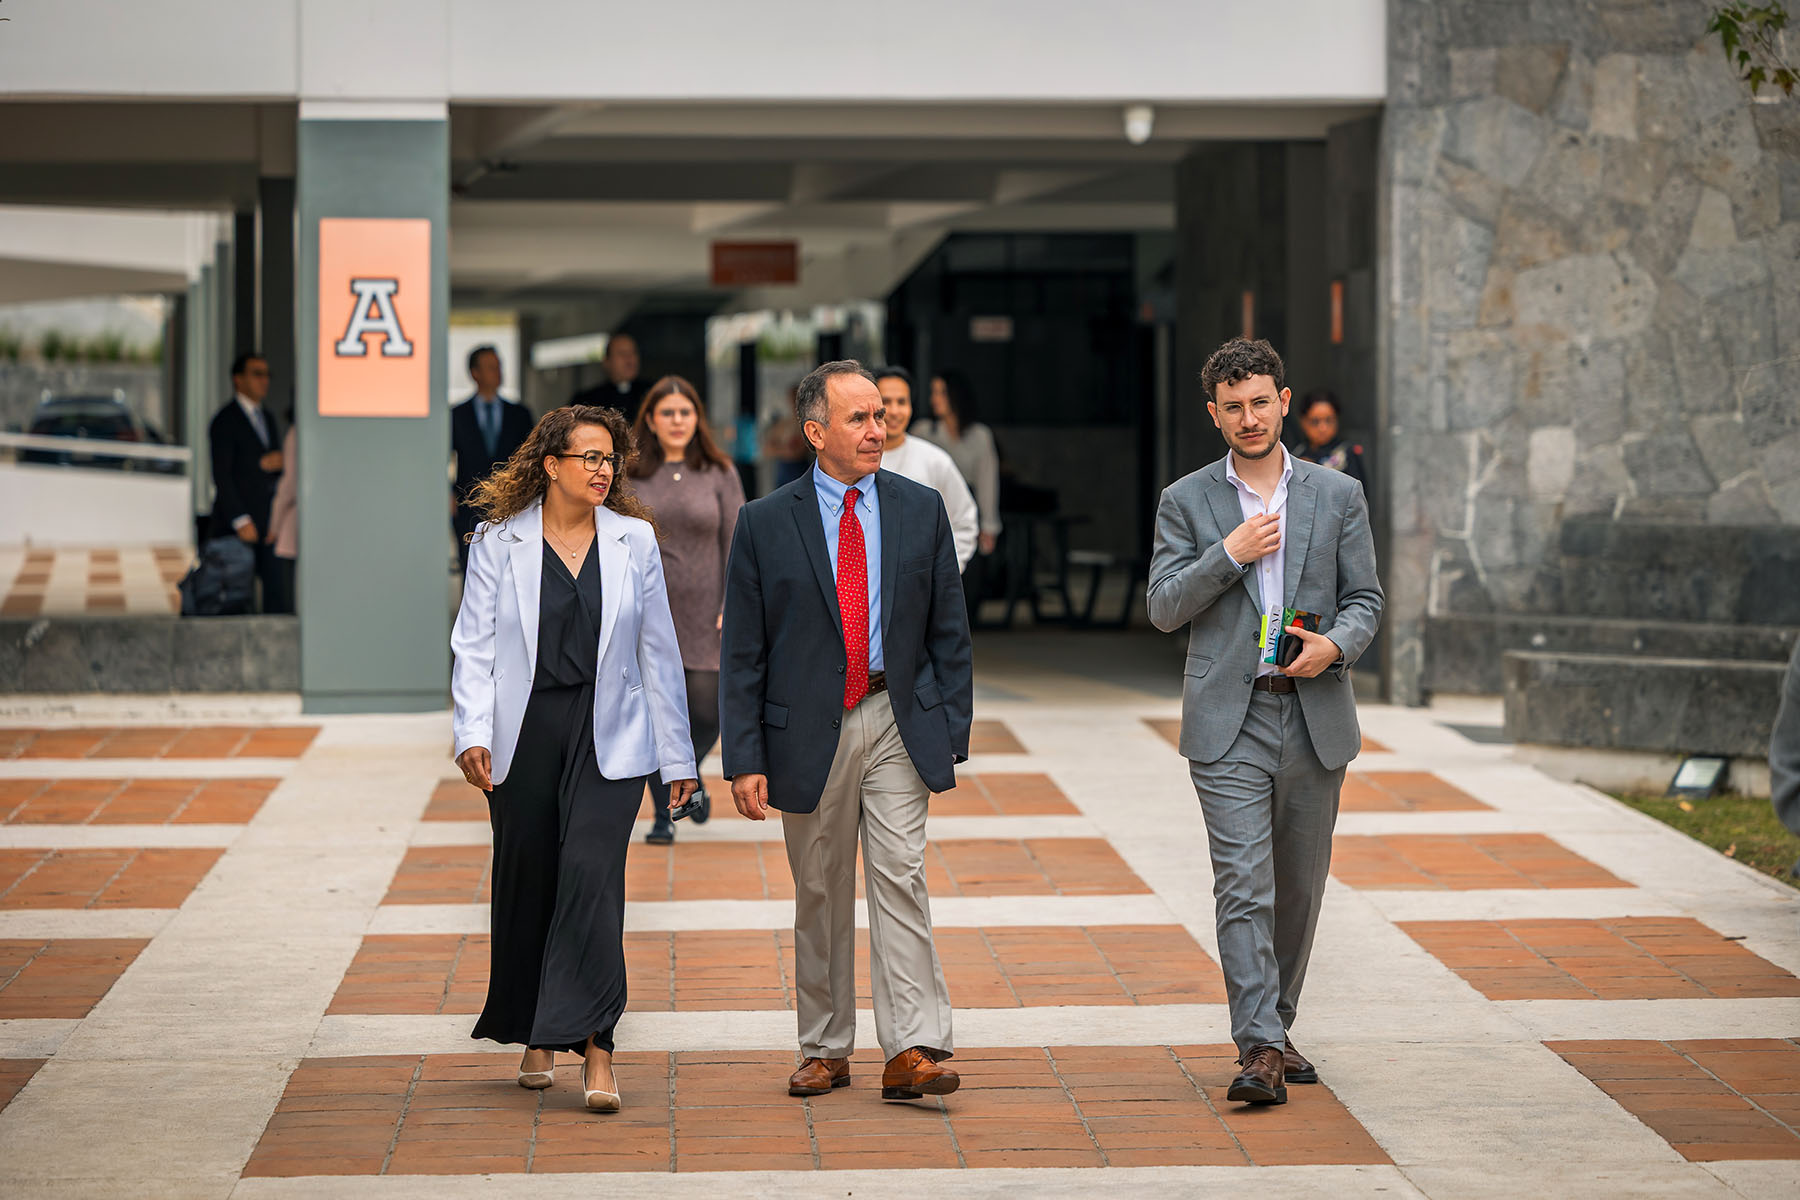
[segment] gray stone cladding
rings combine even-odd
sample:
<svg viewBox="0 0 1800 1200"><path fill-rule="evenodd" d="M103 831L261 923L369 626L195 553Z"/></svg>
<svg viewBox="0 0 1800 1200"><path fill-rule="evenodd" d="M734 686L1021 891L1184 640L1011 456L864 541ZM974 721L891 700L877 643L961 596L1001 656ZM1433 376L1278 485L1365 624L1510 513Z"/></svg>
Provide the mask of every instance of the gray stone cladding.
<svg viewBox="0 0 1800 1200"><path fill-rule="evenodd" d="M1559 531L1568 518L1741 527L1800 525L1800 98L1757 104L1704 31L1710 6L1685 0L1391 0L1390 93L1384 133L1385 370L1392 532L1386 565L1396 700L1418 702L1425 686L1428 618L1475 614L1583 614L1559 562Z"/></svg>

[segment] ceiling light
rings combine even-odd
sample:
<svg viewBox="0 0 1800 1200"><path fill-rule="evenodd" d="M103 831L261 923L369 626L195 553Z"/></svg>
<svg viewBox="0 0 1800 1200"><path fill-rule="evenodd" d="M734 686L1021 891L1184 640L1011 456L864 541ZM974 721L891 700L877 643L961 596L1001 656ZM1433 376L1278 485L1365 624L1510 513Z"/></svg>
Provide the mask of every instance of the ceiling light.
<svg viewBox="0 0 1800 1200"><path fill-rule="evenodd" d="M1141 145L1148 141L1152 132L1155 114L1153 107L1147 104L1137 104L1126 107L1123 113L1125 136L1132 145Z"/></svg>

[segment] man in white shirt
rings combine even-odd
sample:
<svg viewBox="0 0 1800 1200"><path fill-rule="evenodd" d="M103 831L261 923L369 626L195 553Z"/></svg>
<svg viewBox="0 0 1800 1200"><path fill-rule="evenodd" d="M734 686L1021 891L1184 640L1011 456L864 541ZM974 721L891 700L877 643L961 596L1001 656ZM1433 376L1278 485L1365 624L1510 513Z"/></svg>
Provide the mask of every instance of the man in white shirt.
<svg viewBox="0 0 1800 1200"><path fill-rule="evenodd" d="M886 440L881 467L937 490L942 497L950 524L959 570L965 570L977 547L978 517L974 498L959 469L945 450L920 438L908 438L906 431L912 415L912 384L910 374L901 367L889 366L875 370L877 386L886 409Z"/></svg>

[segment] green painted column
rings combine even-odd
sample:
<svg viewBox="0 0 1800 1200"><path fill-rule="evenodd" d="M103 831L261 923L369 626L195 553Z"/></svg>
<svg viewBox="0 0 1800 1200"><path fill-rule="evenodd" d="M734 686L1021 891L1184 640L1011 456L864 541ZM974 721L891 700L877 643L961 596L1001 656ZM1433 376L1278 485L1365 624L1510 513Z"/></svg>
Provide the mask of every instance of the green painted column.
<svg viewBox="0 0 1800 1200"><path fill-rule="evenodd" d="M297 202L299 217L296 416L298 428L300 542L298 587L303 708L312 713L432 711L448 707L449 610L448 411L442 403L448 296L448 122L442 114L434 119L305 119L298 125ZM347 330L320 328L320 221L344 218L404 219L429 221L429 309L404 329L405 342L393 347L371 338L362 364L385 354L423 354L429 363L429 392L419 416L321 415L320 356L340 344ZM343 408L343 396L327 392L323 409Z"/></svg>

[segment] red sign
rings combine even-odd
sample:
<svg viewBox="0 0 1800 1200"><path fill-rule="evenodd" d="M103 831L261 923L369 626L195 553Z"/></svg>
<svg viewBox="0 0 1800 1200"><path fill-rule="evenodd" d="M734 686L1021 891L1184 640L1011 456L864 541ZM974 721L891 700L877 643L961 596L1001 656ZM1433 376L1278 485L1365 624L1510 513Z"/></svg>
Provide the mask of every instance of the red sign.
<svg viewBox="0 0 1800 1200"><path fill-rule="evenodd" d="M711 281L714 286L743 286L777 284L794 284L798 282L799 254L798 243L794 241L774 241L770 242L714 242L711 246Z"/></svg>

